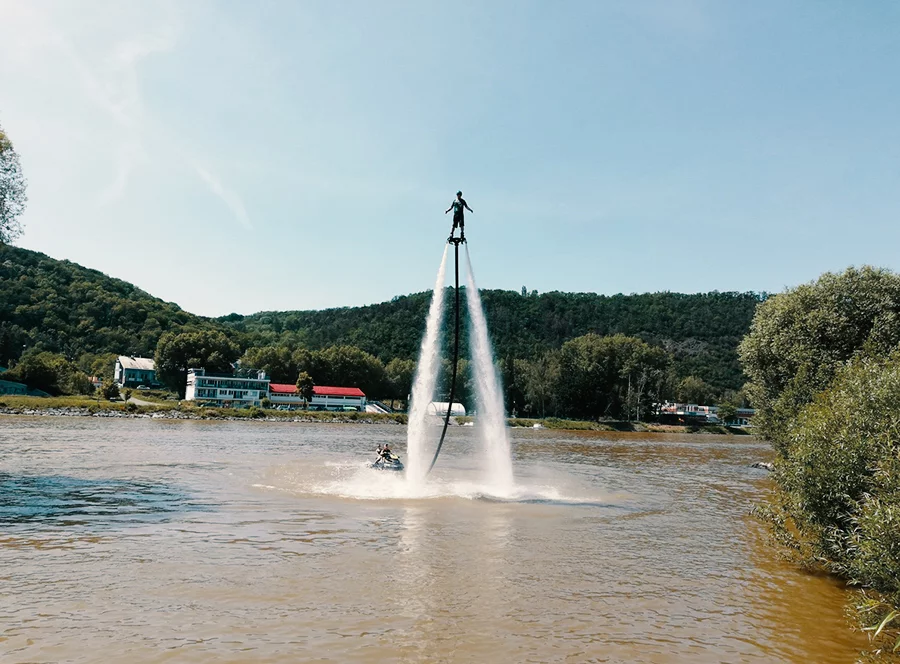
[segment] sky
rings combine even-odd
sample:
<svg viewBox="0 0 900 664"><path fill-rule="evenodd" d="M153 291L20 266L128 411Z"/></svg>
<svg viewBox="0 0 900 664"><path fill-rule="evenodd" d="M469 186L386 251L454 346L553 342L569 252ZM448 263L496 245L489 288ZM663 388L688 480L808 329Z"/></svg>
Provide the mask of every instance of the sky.
<svg viewBox="0 0 900 664"><path fill-rule="evenodd" d="M667 0L577 1L238 1L0 0L0 123L18 151L30 189L20 246L100 270L201 315L354 306L430 289L452 221L445 211L459 188L475 213L467 216L466 233L479 287L607 293L741 291L778 291L857 264L900 269L900 2Z"/></svg>

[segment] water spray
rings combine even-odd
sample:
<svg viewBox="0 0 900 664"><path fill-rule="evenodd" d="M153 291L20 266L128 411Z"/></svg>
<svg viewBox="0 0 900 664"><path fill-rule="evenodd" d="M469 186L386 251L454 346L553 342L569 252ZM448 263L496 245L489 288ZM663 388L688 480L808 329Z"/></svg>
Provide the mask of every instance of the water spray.
<svg viewBox="0 0 900 664"><path fill-rule="evenodd" d="M454 292L455 296L454 311L455 318L453 356L450 387L447 411L444 418L442 432L437 446L426 475L430 473L436 462L444 442L452 411L454 400L457 376L460 332L460 295L459 272L459 245L465 241L463 237L457 238L451 236L447 241L454 246L455 270L455 277Z"/></svg>

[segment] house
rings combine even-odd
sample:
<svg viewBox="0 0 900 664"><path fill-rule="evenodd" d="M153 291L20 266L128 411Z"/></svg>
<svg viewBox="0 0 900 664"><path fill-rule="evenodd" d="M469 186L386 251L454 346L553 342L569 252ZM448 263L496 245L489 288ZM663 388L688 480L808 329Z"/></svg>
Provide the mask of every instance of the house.
<svg viewBox="0 0 900 664"><path fill-rule="evenodd" d="M0 380L0 395L28 395L28 387L24 384L12 381Z"/></svg>
<svg viewBox="0 0 900 664"><path fill-rule="evenodd" d="M285 406L292 410L306 408L310 410L347 411L356 411L365 412L367 403L366 396L358 387L313 386L313 395L308 405L299 393L296 385L286 384L269 384L269 400L276 406Z"/></svg>
<svg viewBox="0 0 900 664"><path fill-rule="evenodd" d="M116 361L114 375L114 380L121 387L135 387L140 385L153 386L157 385L155 370L155 364L153 359L127 356L119 356Z"/></svg>
<svg viewBox="0 0 900 664"><path fill-rule="evenodd" d="M199 402L207 405L237 408L252 406L260 406L261 400L267 396L270 382L264 370L257 372L249 377L236 376L232 374L209 373L202 369L188 369L185 400Z"/></svg>

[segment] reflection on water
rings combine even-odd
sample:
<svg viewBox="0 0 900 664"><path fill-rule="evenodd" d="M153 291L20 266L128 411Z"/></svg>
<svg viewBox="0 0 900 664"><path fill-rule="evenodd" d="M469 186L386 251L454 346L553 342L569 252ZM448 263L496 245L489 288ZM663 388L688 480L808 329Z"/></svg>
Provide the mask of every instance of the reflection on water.
<svg viewBox="0 0 900 664"><path fill-rule="evenodd" d="M474 434L462 428L452 431L429 487L412 490L401 476L367 469L371 449L385 440L403 454L405 431L402 427L5 418L0 423L0 656L4 661L143 662L170 661L477 662L848 662L864 644L843 622L841 588L831 580L802 574L779 559L747 512L768 490L769 476L747 466L770 455L766 446L747 439L517 431L513 437L517 487L500 494L482 482L473 456Z"/></svg>

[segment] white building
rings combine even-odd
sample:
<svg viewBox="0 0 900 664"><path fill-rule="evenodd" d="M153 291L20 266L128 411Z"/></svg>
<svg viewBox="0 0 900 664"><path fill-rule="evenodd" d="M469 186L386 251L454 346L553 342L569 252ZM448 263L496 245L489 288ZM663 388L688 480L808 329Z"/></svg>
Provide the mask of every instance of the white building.
<svg viewBox="0 0 900 664"><path fill-rule="evenodd" d="M428 405L427 413L430 415L435 415L439 417L444 417L446 416L449 404L448 402L433 402ZM454 402L450 410L450 415L453 417L462 417L466 416L466 408L460 403Z"/></svg>
<svg viewBox="0 0 900 664"><path fill-rule="evenodd" d="M119 356L116 361L114 373L114 381L122 387L132 387L140 385L152 386L157 385L155 370L155 364L153 359L127 356Z"/></svg>
<svg viewBox="0 0 900 664"><path fill-rule="evenodd" d="M264 371L258 372L255 378L240 377L227 374L208 373L203 369L189 369L188 373L185 400L217 406L237 408L260 405L262 399L267 396L270 382Z"/></svg>
<svg viewBox="0 0 900 664"><path fill-rule="evenodd" d="M349 387L313 386L313 397L307 405L297 389L296 385L286 384L269 384L269 398L274 406L286 406L292 410L307 408L311 410L346 411L355 411L364 412L366 408L366 396L359 388Z"/></svg>

